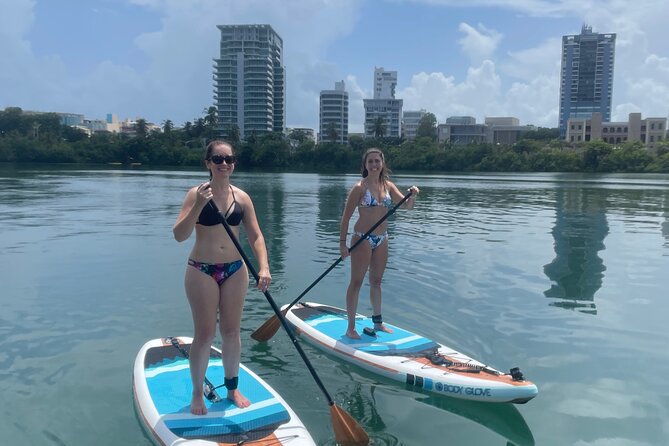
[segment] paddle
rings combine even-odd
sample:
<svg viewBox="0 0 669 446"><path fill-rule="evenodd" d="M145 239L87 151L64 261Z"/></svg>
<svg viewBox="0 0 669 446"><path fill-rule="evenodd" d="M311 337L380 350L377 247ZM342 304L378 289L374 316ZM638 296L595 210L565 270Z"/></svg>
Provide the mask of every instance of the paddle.
<svg viewBox="0 0 669 446"><path fill-rule="evenodd" d="M253 339L260 342L267 341L276 334L280 326L280 322L277 315L273 315L255 331L250 335ZM411 196L411 192L409 192L391 209L348 249L349 253L359 245L364 240L382 223L391 215ZM323 278L344 259L340 256L334 263L313 282L292 302L281 312L284 317L288 310L298 302Z"/></svg>
<svg viewBox="0 0 669 446"><path fill-rule="evenodd" d="M316 383L326 398L330 407L331 420L337 443L348 445L369 445L369 438L367 434L347 412L337 406L328 392L306 355L276 303L268 291L262 291L289 336L292 342L308 369ZM220 212L213 201L209 201L209 205L218 213L221 222L256 282L260 279L258 274L236 237L226 220L224 215Z"/></svg>
<svg viewBox="0 0 669 446"><path fill-rule="evenodd" d="M210 382L206 376L204 378L205 387L204 392L204 396L209 400L214 403L222 401L221 397L220 397L216 391L216 387ZM174 347L187 359L189 359L189 354L185 349L181 347L177 338L171 337L166 338L171 344Z"/></svg>

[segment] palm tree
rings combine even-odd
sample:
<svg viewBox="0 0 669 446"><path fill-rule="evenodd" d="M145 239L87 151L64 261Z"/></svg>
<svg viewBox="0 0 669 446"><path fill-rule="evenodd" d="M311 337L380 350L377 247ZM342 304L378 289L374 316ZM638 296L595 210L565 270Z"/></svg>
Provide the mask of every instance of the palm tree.
<svg viewBox="0 0 669 446"><path fill-rule="evenodd" d="M374 133L375 137L381 137L385 136L386 132L386 127L384 118L382 116L378 116L375 120L373 125Z"/></svg>
<svg viewBox="0 0 669 446"><path fill-rule="evenodd" d="M136 122L136 134L137 136L142 138L146 137L148 129L147 121L143 118L139 118Z"/></svg>
<svg viewBox="0 0 669 446"><path fill-rule="evenodd" d="M216 126L217 126L217 109L215 106L211 106L205 111L204 123L206 130L206 135L209 140L214 139Z"/></svg>
<svg viewBox="0 0 669 446"><path fill-rule="evenodd" d="M163 122L163 131L165 134L169 134L172 130L174 127L174 125L172 121L168 119Z"/></svg>
<svg viewBox="0 0 669 446"><path fill-rule="evenodd" d="M337 127L335 122L331 122L327 124L326 135L327 137L330 142L337 142L339 136L337 131Z"/></svg>

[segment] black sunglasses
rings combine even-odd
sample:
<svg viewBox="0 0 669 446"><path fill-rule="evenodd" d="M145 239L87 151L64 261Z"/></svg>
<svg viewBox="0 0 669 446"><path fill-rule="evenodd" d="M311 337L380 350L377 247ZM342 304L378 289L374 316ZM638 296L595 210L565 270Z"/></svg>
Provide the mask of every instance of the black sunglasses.
<svg viewBox="0 0 669 446"><path fill-rule="evenodd" d="M217 165L223 164L224 160L226 164L230 165L235 163L237 158L233 155L214 155L207 159Z"/></svg>

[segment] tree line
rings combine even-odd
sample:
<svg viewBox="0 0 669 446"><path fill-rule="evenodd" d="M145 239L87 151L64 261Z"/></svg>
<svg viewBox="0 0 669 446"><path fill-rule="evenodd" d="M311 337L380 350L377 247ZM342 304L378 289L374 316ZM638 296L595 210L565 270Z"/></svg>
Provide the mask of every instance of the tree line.
<svg viewBox="0 0 669 446"><path fill-rule="evenodd" d="M557 137L557 129L540 128L535 132L526 133L524 138L512 145L496 145L485 143L458 145L437 142L436 119L430 112L420 121L415 140L386 137L382 122L378 122L374 138L350 137L348 144L316 143L303 132L296 130L287 136L281 133L251 134L242 142L239 137L239 129L234 125L224 129L223 136L216 128L216 109L211 107L203 111L203 116L176 128L170 120L163 121L160 131L149 131L146 121L138 120L133 137L120 133L97 132L89 136L80 129L60 124L60 118L54 113L28 114L13 106L0 112L0 162L23 163L139 164L150 167L203 166L204 147L211 140L222 136L233 143L238 159L238 168L243 170L308 171L354 172L360 169L362 155L368 148L377 147L384 151L389 166L395 171L440 172L669 172L669 142L664 141L654 150L647 149L639 142L629 142L615 146L599 140L571 145Z"/></svg>

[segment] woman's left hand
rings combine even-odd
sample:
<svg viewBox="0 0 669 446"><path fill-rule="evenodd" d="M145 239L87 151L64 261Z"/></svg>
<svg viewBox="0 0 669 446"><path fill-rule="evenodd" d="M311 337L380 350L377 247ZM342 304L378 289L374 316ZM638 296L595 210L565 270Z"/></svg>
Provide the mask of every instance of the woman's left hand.
<svg viewBox="0 0 669 446"><path fill-rule="evenodd" d="M269 270L261 270L258 275L259 275L259 280L258 280L256 288L262 292L263 292L267 291L270 285L272 279L271 278L271 274L270 276Z"/></svg>
<svg viewBox="0 0 669 446"><path fill-rule="evenodd" d="M419 188L417 186L413 185L407 190L412 194L412 198L413 197L417 196L420 192Z"/></svg>

